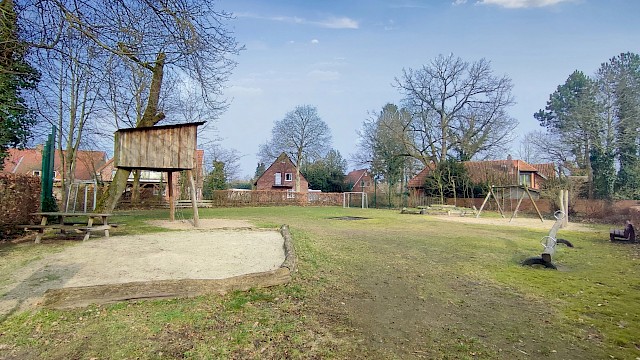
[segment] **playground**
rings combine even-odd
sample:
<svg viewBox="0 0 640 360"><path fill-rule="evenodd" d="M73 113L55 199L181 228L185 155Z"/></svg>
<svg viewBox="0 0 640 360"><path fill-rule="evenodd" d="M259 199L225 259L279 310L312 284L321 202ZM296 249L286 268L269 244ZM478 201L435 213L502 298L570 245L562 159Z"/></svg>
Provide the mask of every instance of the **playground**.
<svg viewBox="0 0 640 360"><path fill-rule="evenodd" d="M243 228L247 224L276 230L281 223L289 224L296 249L298 270L286 285L237 292L160 300L140 300L54 311L38 305L23 313L18 311L1 322L0 357L29 358L178 358L427 358L478 359L576 358L587 359L640 357L637 335L639 328L637 290L639 248L634 244L617 244L609 242L609 227L572 224L558 231L558 236L571 240L576 248L558 247L553 260L559 270L539 269L521 265L522 260L541 253L540 239L548 234L554 220L517 218L511 222L492 213L478 219L470 217L405 215L390 210L305 207L201 209L201 226L217 219L236 222L218 226ZM28 242L3 250L4 274L17 273L45 259L64 257L85 244L97 246L106 239L92 237L89 241L66 244L45 240L39 245ZM156 226L166 221L166 211L151 211L114 220L128 225L114 232L110 239L123 240L129 237L117 234L129 228L145 229L135 236L163 237L194 232L223 231L219 229L188 230L188 222L174 222L175 229L158 232ZM23 288L38 286L58 279L34 276L21 282ZM112 262L122 254L113 249ZM192 263L179 261L185 269Z"/></svg>

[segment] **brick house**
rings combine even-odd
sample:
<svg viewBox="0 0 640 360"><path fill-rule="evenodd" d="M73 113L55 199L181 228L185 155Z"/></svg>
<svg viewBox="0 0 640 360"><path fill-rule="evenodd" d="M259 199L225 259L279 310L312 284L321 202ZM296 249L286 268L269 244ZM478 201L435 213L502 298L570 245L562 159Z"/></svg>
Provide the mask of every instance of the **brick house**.
<svg viewBox="0 0 640 360"><path fill-rule="evenodd" d="M543 183L547 180L555 177L555 167L553 163L537 164L530 164L522 160L514 160L510 156L505 160L481 161L467 161L463 163L472 182L479 184L486 184L496 186L512 186L510 197L517 198L521 196L520 190L516 187L520 185L525 185L537 195ZM412 195L420 197L425 195L424 184L433 168L428 166L409 181L407 185Z"/></svg>
<svg viewBox="0 0 640 360"><path fill-rule="evenodd" d="M278 157L255 182L256 190L285 191L291 193L292 198L295 191L296 183L297 169L286 153L282 152ZM308 182L301 173L299 174L300 178L300 193L308 193Z"/></svg>
<svg viewBox="0 0 640 360"><path fill-rule="evenodd" d="M364 192L371 193L375 191L374 179L370 172L366 169L361 169L357 170L354 170L348 173L345 179L348 191L357 192Z"/></svg>
<svg viewBox="0 0 640 360"><path fill-rule="evenodd" d="M5 158L2 172L20 174L29 174L37 176L41 176L42 164L42 157L43 145L39 145L32 149L8 149L8 156ZM94 180L96 176L96 172L106 161L106 152L100 151L78 150L76 153L76 160L74 176L75 180ZM66 155L65 151L56 150L54 153L54 185L59 187L62 180L62 158Z"/></svg>

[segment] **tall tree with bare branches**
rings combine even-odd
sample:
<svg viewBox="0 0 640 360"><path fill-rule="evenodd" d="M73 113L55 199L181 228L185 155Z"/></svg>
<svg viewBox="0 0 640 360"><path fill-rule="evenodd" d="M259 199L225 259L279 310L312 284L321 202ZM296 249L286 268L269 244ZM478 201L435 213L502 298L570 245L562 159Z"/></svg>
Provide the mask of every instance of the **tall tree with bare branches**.
<svg viewBox="0 0 640 360"><path fill-rule="evenodd" d="M324 156L326 152L331 149L331 134L328 126L319 116L316 107L309 105L302 105L287 113L283 119L274 122L271 139L260 146L259 154L262 162L269 163L276 159L283 151L289 156L296 166L296 192L300 192L300 170L304 161L311 162Z"/></svg>
<svg viewBox="0 0 640 360"><path fill-rule="evenodd" d="M508 116L506 109L514 103L511 93L512 83L508 77L495 75L488 60L483 59L470 63L452 55L446 56L440 55L419 69L404 69L402 76L395 80L397 88L404 94L406 107L412 112L413 122L408 128L412 138L419 140L416 148L423 151L415 157L423 160L427 158L436 163L445 160L450 155L462 160L466 160L483 153L489 153L497 148L504 147L509 140L511 132L517 125L517 121Z"/></svg>
<svg viewBox="0 0 640 360"><path fill-rule="evenodd" d="M226 25L232 15L214 9L213 2L205 0L184 0L162 1L136 0L116 0L105 2L97 2L93 0L25 0L24 22L39 26L32 37L34 44L46 49L60 50L56 48L61 35L55 29L69 27L91 41L102 51L113 55L121 61L134 65L134 70L147 72L150 76L148 91L141 117L137 120L136 127L154 126L166 117L160 102L165 76L167 71L187 80L191 85L199 89L201 97L215 116L226 108L226 102L221 98L223 85L235 64L233 57L239 52L240 48ZM103 210L113 210L125 187L130 172L119 168L106 195L100 201Z"/></svg>

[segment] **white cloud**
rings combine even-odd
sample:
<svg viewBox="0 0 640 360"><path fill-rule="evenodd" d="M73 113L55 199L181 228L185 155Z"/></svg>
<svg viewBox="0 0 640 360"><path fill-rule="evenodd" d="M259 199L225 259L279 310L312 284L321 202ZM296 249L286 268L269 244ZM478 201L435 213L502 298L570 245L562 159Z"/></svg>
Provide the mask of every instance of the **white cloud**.
<svg viewBox="0 0 640 360"><path fill-rule="evenodd" d="M317 39L313 39L309 42L311 42L311 44L318 44L319 42L319 40Z"/></svg>
<svg viewBox="0 0 640 360"><path fill-rule="evenodd" d="M229 88L228 91L231 94L253 95L260 95L263 93L263 89L256 87L247 87L234 85Z"/></svg>
<svg viewBox="0 0 640 360"><path fill-rule="evenodd" d="M332 81L339 80L340 78L340 73L336 71L335 71L334 71L312 70L306 75L312 79L322 81Z"/></svg>
<svg viewBox="0 0 640 360"><path fill-rule="evenodd" d="M312 25L326 28L337 29L359 29L359 22L347 17L330 17L315 21L295 16L266 16L250 13L235 13L234 15L238 18L248 18L266 20L296 24L307 25Z"/></svg>
<svg viewBox="0 0 640 360"><path fill-rule="evenodd" d="M358 29L359 25L357 21L346 17L334 18L336 17L332 17L318 22L318 25L328 28L339 29Z"/></svg>
<svg viewBox="0 0 640 360"><path fill-rule="evenodd" d="M454 0L452 4L455 6L458 5L462 5L467 3L467 0Z"/></svg>
<svg viewBox="0 0 640 360"><path fill-rule="evenodd" d="M494 5L512 9L519 8L524 8L543 7L556 5L565 2L572 2L576 0L479 0L476 4L487 5ZM456 0L455 3L459 2L461 0Z"/></svg>

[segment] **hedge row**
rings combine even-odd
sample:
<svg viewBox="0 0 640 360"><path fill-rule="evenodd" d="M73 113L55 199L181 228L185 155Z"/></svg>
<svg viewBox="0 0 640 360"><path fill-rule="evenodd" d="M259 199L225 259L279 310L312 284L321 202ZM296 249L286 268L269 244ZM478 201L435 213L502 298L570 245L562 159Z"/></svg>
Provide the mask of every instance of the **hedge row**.
<svg viewBox="0 0 640 360"><path fill-rule="evenodd" d="M0 239L5 240L12 234L17 233L16 225L29 223L33 218L30 214L38 211L40 200L40 178L36 176L21 174L0 173Z"/></svg>

